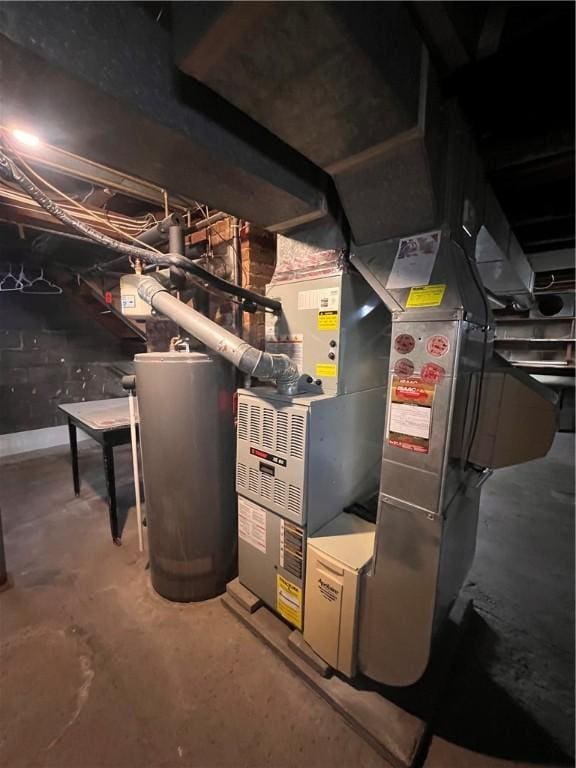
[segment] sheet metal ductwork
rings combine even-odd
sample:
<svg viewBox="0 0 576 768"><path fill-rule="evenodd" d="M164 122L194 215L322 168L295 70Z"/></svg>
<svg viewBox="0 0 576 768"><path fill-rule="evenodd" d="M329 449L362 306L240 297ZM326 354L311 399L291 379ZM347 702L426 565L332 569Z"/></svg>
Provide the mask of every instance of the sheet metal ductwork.
<svg viewBox="0 0 576 768"><path fill-rule="evenodd" d="M175 4L176 56L180 68L218 93L332 176L357 243L364 243L433 227L436 219L436 169L439 144L436 113L430 108L437 101L427 53L403 3L363 3L361 18L354 3L205 4L200 7ZM194 23L186 23L186 16L193 12ZM399 192L410 189L409 197Z"/></svg>
<svg viewBox="0 0 576 768"><path fill-rule="evenodd" d="M207 4L193 11L195 24L185 23L190 7L176 3L176 61L183 71L201 81L328 173L333 179L357 246L437 228L445 223L446 209L451 210L451 223L457 235L463 228L469 239L479 238L476 259L485 285L497 296L512 297L526 305L532 292L533 272L484 176L470 133L452 104L444 101L427 52L404 3L364 3L360 14L355 3L244 4ZM456 172L460 189L450 176ZM451 151L458 164L446 157Z"/></svg>

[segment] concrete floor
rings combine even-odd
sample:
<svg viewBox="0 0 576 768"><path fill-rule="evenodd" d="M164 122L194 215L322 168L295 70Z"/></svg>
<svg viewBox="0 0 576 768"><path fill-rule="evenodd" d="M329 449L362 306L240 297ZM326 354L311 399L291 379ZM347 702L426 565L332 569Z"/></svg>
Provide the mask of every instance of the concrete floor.
<svg viewBox="0 0 576 768"><path fill-rule="evenodd" d="M0 466L0 495L8 563L15 587L0 595L0 765L12 768L131 768L217 768L228 766L254 768L379 767L387 764L321 699L215 600L195 605L169 604L150 589L145 556L138 554L133 508L130 512L121 549L110 544L100 453L88 443L81 446L82 495L74 500L67 452L60 450ZM477 612L470 637L455 665L426 763L427 768L504 765L475 753L542 763L569 764L573 743L573 435L559 435L548 459L498 472L484 487L477 560L466 591L474 598ZM129 451L117 448L117 480L121 508L128 511L133 503Z"/></svg>

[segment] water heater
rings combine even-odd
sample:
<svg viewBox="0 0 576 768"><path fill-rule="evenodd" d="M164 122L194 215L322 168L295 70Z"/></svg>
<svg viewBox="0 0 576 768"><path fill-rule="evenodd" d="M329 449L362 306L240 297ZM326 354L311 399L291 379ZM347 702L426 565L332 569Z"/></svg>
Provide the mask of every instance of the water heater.
<svg viewBox="0 0 576 768"><path fill-rule="evenodd" d="M153 587L161 595L171 600L184 602L208 599L224 592L227 582L236 574L236 519L233 470L234 464L234 424L233 409L234 369L225 360L200 353L169 352L138 354L135 358L136 385L138 396L151 577Z"/></svg>

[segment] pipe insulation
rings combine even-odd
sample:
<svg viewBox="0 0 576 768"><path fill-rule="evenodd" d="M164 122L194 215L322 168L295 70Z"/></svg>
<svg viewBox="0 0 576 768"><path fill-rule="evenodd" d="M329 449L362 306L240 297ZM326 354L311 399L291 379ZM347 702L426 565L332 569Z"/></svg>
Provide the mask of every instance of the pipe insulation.
<svg viewBox="0 0 576 768"><path fill-rule="evenodd" d="M281 310L281 304L277 301L242 288L214 275L184 256L172 253L158 253L136 246L126 244L101 233L72 216L55 203L35 184L26 175L12 159L0 149L0 176L10 183L16 183L34 200L44 209L60 221L103 246L109 248L129 257L158 265L179 267L212 284L221 290L254 302L258 305L277 312Z"/></svg>
<svg viewBox="0 0 576 768"><path fill-rule="evenodd" d="M174 297L153 277L142 277L138 289L139 296L157 311L172 320L212 350L223 357L245 373L263 380L275 381L279 394L297 394L300 375L297 367L287 355L267 353L257 349Z"/></svg>

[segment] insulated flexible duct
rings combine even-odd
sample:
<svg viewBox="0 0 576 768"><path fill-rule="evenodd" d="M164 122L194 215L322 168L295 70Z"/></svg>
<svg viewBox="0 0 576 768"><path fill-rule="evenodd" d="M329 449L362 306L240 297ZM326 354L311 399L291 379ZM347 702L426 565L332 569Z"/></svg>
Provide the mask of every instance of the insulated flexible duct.
<svg viewBox="0 0 576 768"><path fill-rule="evenodd" d="M279 392L285 394L297 394L300 375L297 367L287 355L262 352L220 326L174 297L153 277L143 277L138 288L139 296L157 311L175 322L208 347L232 363L243 372L263 380L274 380Z"/></svg>

